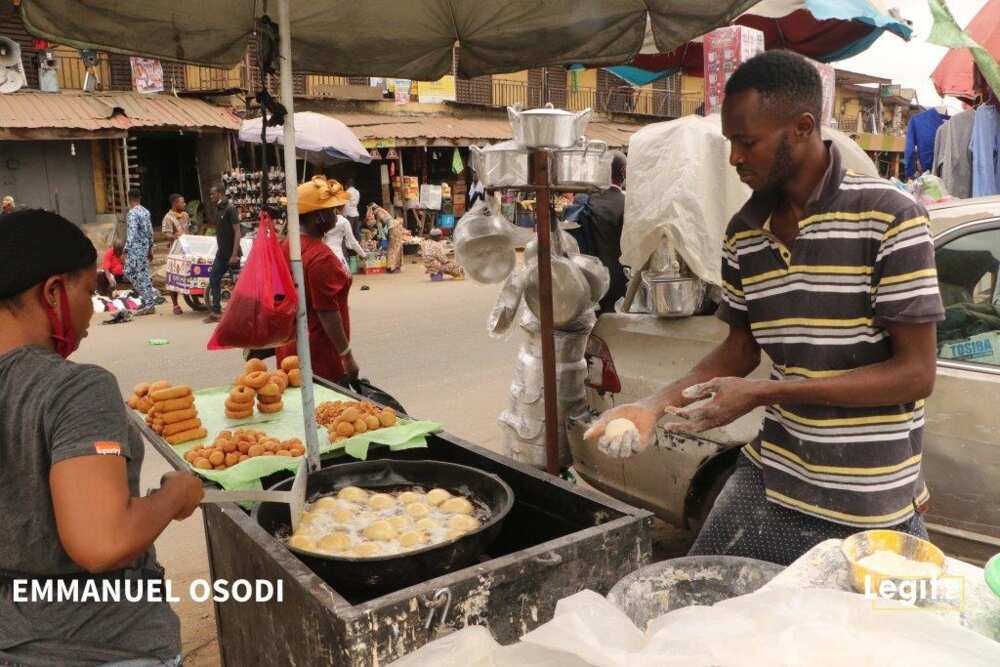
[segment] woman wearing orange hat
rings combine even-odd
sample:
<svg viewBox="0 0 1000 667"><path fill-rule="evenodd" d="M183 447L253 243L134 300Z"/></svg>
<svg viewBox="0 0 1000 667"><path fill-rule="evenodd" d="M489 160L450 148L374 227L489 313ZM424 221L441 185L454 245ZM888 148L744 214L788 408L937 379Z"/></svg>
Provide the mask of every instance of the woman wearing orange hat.
<svg viewBox="0 0 1000 667"><path fill-rule="evenodd" d="M297 188L300 219L302 261L312 367L314 375L342 384L358 377L359 368L351 352L348 296L352 281L351 276L322 239L337 223L337 209L347 203L349 198L340 183L318 175ZM296 342L292 341L278 348L276 352L279 364L286 356L296 355ZM288 239L282 243L284 251L288 255Z"/></svg>

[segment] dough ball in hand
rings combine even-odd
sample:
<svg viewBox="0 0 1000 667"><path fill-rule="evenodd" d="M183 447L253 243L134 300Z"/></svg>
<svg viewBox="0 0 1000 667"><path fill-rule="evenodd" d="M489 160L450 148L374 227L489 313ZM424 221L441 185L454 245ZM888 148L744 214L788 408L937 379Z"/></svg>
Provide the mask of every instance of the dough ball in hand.
<svg viewBox="0 0 1000 667"><path fill-rule="evenodd" d="M605 428L604 432L598 442L599 450L609 456L620 458L627 457L639 451L640 437L638 429L631 420L623 418L619 418L610 421Z"/></svg>

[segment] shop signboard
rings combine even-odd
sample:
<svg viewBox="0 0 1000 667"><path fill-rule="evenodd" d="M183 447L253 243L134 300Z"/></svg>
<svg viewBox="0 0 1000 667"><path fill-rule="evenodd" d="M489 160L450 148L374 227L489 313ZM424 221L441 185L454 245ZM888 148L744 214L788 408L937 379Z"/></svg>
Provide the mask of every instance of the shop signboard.
<svg viewBox="0 0 1000 667"><path fill-rule="evenodd" d="M396 138L392 137L390 138L378 138L366 139L362 141L362 145L367 149L376 149L395 148L397 144L396 142ZM397 159L395 158L389 158L387 155L387 159Z"/></svg>
<svg viewBox="0 0 1000 667"><path fill-rule="evenodd" d="M393 85L395 104L406 104L410 102L410 98L411 80L407 79L393 79Z"/></svg>
<svg viewBox="0 0 1000 667"><path fill-rule="evenodd" d="M705 35L703 39L705 96L704 97L705 115L721 112L726 82L741 64L765 50L763 31L738 25L720 28Z"/></svg>
<svg viewBox="0 0 1000 667"><path fill-rule="evenodd" d="M417 81L417 94L419 103L433 103L438 104L448 101L456 101L456 90L455 77L451 75L447 75L436 81Z"/></svg>
<svg viewBox="0 0 1000 667"><path fill-rule="evenodd" d="M419 199L421 208L432 210L440 210L442 202L442 187L439 185L424 184L420 186L420 192Z"/></svg>
<svg viewBox="0 0 1000 667"><path fill-rule="evenodd" d="M144 94L164 92L163 70L159 60L146 58L130 57L133 88L138 92Z"/></svg>

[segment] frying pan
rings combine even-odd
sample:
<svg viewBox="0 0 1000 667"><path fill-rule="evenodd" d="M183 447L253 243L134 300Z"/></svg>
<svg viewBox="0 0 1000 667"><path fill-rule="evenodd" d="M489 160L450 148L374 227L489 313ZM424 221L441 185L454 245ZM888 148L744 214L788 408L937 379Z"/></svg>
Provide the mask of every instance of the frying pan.
<svg viewBox="0 0 1000 667"><path fill-rule="evenodd" d="M337 592L383 593L404 588L474 563L499 534L503 521L513 506L514 496L510 487L498 477L468 466L436 461L373 460L336 465L309 473L307 480L306 495L311 502L322 496L332 495L348 485L367 489L392 489L404 487L444 488L455 494L470 496L489 508L490 516L480 528L456 539L400 554L371 558L358 558L319 554L289 547L292 552ZM288 504L265 502L255 506L252 516L266 531L281 540L291 533ZM293 479L285 479L270 488L276 491L290 489Z"/></svg>

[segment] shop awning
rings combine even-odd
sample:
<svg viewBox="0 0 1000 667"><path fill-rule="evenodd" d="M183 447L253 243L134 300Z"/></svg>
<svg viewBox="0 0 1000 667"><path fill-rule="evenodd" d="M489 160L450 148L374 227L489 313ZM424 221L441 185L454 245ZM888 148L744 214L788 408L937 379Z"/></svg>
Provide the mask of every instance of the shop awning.
<svg viewBox="0 0 1000 667"><path fill-rule="evenodd" d="M55 93L21 91L13 94L0 95L0 139L62 139L124 136L129 129L152 128L199 130L239 130L241 120L226 108L214 106L202 100L162 94L61 92Z"/></svg>
<svg viewBox="0 0 1000 667"><path fill-rule="evenodd" d="M291 4L291 47L295 72L397 77L433 81L452 71L454 45L460 44L459 75L472 76L563 64L616 65L628 61L640 51L648 25L657 48L663 53L734 19L759 0L510 0L323 0ZM118 0L114 2L67 0L22 0L21 12L30 33L72 46L227 67L234 66L244 56L256 15L267 3L238 0Z"/></svg>
<svg viewBox="0 0 1000 667"><path fill-rule="evenodd" d="M511 125L507 117L463 117L429 114L411 114L405 115L356 112L329 112L328 114L344 123L351 129L366 148L381 148L419 146L440 147L478 145L512 139ZM605 141L610 147L619 148L627 146L629 137L641 128L642 124L605 121L591 121L586 132L587 138Z"/></svg>

